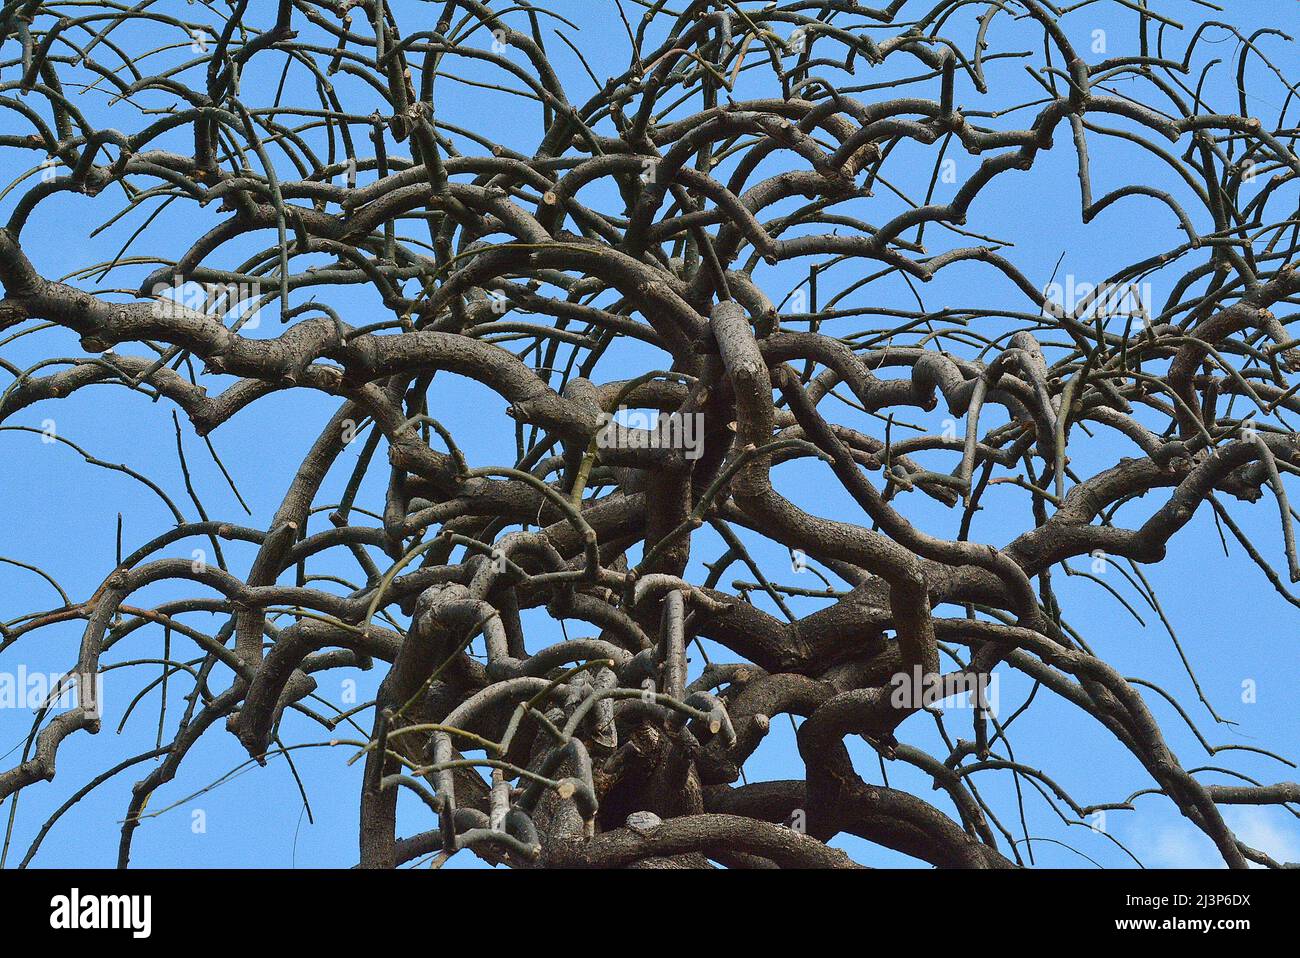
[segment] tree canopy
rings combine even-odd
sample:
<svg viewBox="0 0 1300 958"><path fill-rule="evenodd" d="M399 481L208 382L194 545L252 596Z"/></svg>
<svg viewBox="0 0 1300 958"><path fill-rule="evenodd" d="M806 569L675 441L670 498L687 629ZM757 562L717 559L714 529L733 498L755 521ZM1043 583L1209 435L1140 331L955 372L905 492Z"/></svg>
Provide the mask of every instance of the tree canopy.
<svg viewBox="0 0 1300 958"><path fill-rule="evenodd" d="M1193 518L1211 518L1259 590L1300 606L1289 476L1300 472L1296 252L1300 242L1293 44L1276 28L1248 33L1199 5L1115 0L1058 7L1044 0L775 0L596 0L579 6L502 0L71 3L7 0L0 9L0 154L21 176L5 190L0 246L0 429L38 434L162 497L175 525L127 535L86 596L15 554L31 589L0 628L0 664L12 670L49 630L77 624L80 650L60 668L78 694L61 708L57 681L0 779L0 800L51 788L60 752L117 716L141 724L159 699L156 744L99 760L30 845L112 778L138 776L121 817L121 866L156 791L186 780L186 758L205 737L231 735L259 763L325 748L356 789L359 864L387 868L466 851L508 866L851 867L843 835L937 866L998 868L1032 864L1024 802L1048 803L1065 842L1100 815L1140 815L1158 795L1206 835L1228 866L1281 865L1230 828L1224 806L1300 804L1291 758L1234 739L1179 646L1179 689L1124 674L1074 622L1066 591L1169 625L1143 567L1163 562ZM153 401L153 423L180 454L184 493L59 432L59 405L101 385L109 402ZM1086 762L1135 761L1146 781L1137 794L1076 797L1055 768L1016 756L1015 731L1063 712L1083 718L1110 743ZM221 448L222 431L291 391L310 394L328 420L290 477L260 469L254 445ZM1044 274L1023 249L1048 246L1055 223L1102 229L1138 208L1145 227L1110 234L1126 263L1107 275ZM1016 237L1005 191L1042 174L1053 198L1036 236ZM745 776L776 725L798 724L782 778ZM275 514L253 519L225 507L249 484L277 489ZM993 677L1015 674L1030 691L1014 708L987 701ZM373 682L354 705L333 693L342 675ZM483 388L501 402L453 429ZM989 779L1012 783L1020 805L981 794ZM257 445L284 448L287 432L270 416ZM118 253L99 262L84 254L105 229ZM5 439L16 470L38 439ZM209 451L221 485L190 481ZM1170 744L1191 726L1207 760ZM116 504L86 501L59 507L112 515ZM1063 739L1056 762L1081 761Z"/></svg>

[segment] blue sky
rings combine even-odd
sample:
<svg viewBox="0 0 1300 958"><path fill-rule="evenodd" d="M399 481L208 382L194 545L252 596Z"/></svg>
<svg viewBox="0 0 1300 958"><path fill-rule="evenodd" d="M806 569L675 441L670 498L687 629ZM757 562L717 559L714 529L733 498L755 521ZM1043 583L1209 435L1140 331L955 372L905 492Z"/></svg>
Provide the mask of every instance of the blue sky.
<svg viewBox="0 0 1300 958"><path fill-rule="evenodd" d="M1235 726L1217 725L1197 699L1168 633L1114 570L1106 579L1139 609L1145 628L1094 583L1055 575L1067 620L1121 673L1159 684L1177 696L1212 743L1255 746L1297 757L1300 620L1232 541L1226 558L1207 509L1174 538L1167 561L1144 569L1212 706ZM310 825L286 761L250 768L241 745L218 728L203 737L174 782L157 792L134 839L132 863L141 866L347 866L355 863L359 763L348 767L349 747L300 747L292 756L312 804ZM170 511L144 486L126 476L86 465L74 450L29 432L0 431L0 556L40 565L77 601L93 593L113 566L118 513L127 552L172 525ZM1140 197L1119 201L1087 226L1080 222L1075 153L1066 134L1028 172L1004 175L979 197L967 227L1015 242L1005 253L1035 283L1072 276L1091 283L1181 240L1169 209ZM304 453L337 405L303 389L267 396L210 436L253 513L246 516L200 440L182 420L184 450L202 500L212 516L265 528ZM23 410L3 425L42 428L53 419L57 432L103 460L124 463L154 479L194 519L179 467L170 408L116 387L97 387ZM111 671L105 681L106 718L99 736L75 735L59 750L58 777L0 805L0 822L14 815L6 866L16 865L47 816L88 778L153 744L158 718L158 690L144 699L120 735L117 724L136 691L158 673L153 665ZM1068 704L1042 693L1011 735L1018 760L1048 772L1082 804L1122 799L1151 784L1135 760L1106 731ZM114 256L147 214L137 210L91 239L89 232L120 209L121 194L92 198L64 194L42 204L23 237L24 248L44 275L55 278ZM151 765L147 762L105 783L52 829L34 863L48 866L112 866L131 786ZM1133 811L1110 811L1104 829L1148 866L1215 866L1214 847L1164 797L1144 796ZM477 383L440 373L431 412L455 434L472 466L514 461L514 433L502 399ZM531 154L541 125L531 101L439 78L437 116ZM1024 814L1041 865L1121 867L1133 861L1105 835L1063 824L1038 794L1027 792ZM611 3L600 0L557 0L544 5L582 27L572 35L599 79L625 70L629 45ZM98 289L134 287L161 260L175 259L219 214L176 203L155 220L131 250L156 261L115 271ZM1151 692L1145 698L1185 767L1222 764L1265 783L1296 779L1295 769L1246 751L1207 756L1175 711ZM978 263L951 268L920 292L927 307L982 305L1027 310L1023 295ZM1154 182L1183 200L1199 227L1206 224L1185 186L1136 148L1093 143L1094 196L1130 182ZM852 519L861 514L819 463L803 461L780 468L778 485L793 501L823 515ZM82 629L72 622L42 630L0 655L0 671L63 671L73 662ZM1136 13L1100 2L1064 19L1068 36L1085 51L1104 30L1107 57L1137 52ZM1226 813L1242 838L1280 859L1300 861L1300 821L1284 810L1242 808ZM1031 523L1025 493L1003 485L988 495L971 537L1002 546ZM957 100L966 109L999 109L1037 95L1018 60L989 62L990 95L982 98L959 78ZM0 563L0 616L6 620L59 603L52 589L28 571ZM749 781L802 775L790 723L782 719L746 768ZM22 368L47 357L83 355L75 336L52 329L0 347L0 356ZM1223 498L1235 519L1269 557L1282 554L1276 509L1266 500L1251 506ZM912 145L885 168L896 187L922 196L934 161L931 150ZM1010 775L989 771L977 779L982 794L1017 837L1021 832ZM0 708L0 766L15 765L33 717L29 710ZM914 493L899 504L913 522L935 535L952 535L959 516ZM1071 451L1078 471L1096 470L1136 450L1108 433ZM1287 95L1277 80L1253 62L1250 109L1270 123ZM375 296L349 290L321 296L356 326L382 318ZM370 697L380 675L328 672L316 694L346 709L346 679L356 679L358 701ZM649 348L627 347L598 368L602 381L663 364ZM1042 41L1028 26L1001 18L989 38L996 50L1040 50ZM94 121L136 129L140 118L88 91L76 102ZM895 277L843 303L914 306L913 293ZM1279 4L1240 0L1220 16L1246 30L1269 23ZM274 88L284 58L261 55L243 80L250 100ZM563 43L551 43L552 54L576 101L586 99L592 84ZM808 261L755 272L776 302L806 275ZM1220 64L1207 81L1205 100L1224 113L1237 109L1232 70ZM162 630L141 629L106 661L159 658ZM897 761L886 767L890 781L953 811L922 775ZM431 26L442 4L395 0L391 5L404 29ZM769 576L793 583L785 549L746 539ZM1013 712L1030 690L1027 680L1004 668L999 675L1000 713ZM852 838L837 843L868 865L916 864ZM29 170L41 155L0 149L0 187ZM916 716L899 737L931 751L944 748L929 718ZM725 548L707 528L694 540L692 579ZM538 611L525 618L532 649L557 640L560 627ZM347 449L318 501L336 502L360 447ZM298 716L282 729L285 742L320 743L330 736ZM230 245L221 262L231 266L271 241L264 234ZM864 779L879 784L882 770L863 742L850 745ZM873 223L888 219L903 203L882 189L868 207ZM867 270L853 263L826 273L822 289L836 290ZM402 802L400 833L431 827L422 809ZM836 420L878 436L881 425L839 404ZM1119 514L1132 527L1164 500L1157 493ZM357 502L382 503L385 472L374 471ZM339 80L359 115L377 107L370 93ZM162 584L131 598L137 607L185 593ZM301 74L290 72L285 102L314 99ZM1203 8L1171 0L1158 9L1191 24ZM935 196L955 190L978 160L956 152L957 185L940 183ZM187 685L174 679L167 722L173 728ZM253 550L224 544L230 566L246 569ZM1161 272L1150 278L1158 304L1177 275ZM929 416L907 409L910 420L938 430L943 408ZM1235 41L1226 40L1213 53L1235 65ZM22 187L0 200L0 217L9 217ZM355 575L338 559L311 571ZM281 324L266 318L252 335L275 336ZM965 718L951 714L952 734L971 735ZM966 31L974 9L954 19L953 36ZM1286 64L1294 49L1261 41ZM197 541L176 544L167 554L189 556ZM936 230L925 237L939 249L953 241ZM805 615L820 605L796 598L790 606ZM119 42L155 45L123 28ZM464 77L502 80L471 64ZM859 69L858 84L891 77ZM731 654L705 643L709 657L726 662ZM1254 683L1255 701L1243 701L1243 683ZM848 318L833 328L843 334L859 327ZM200 16L196 7L170 4L185 16ZM723 581L750 576L736 566ZM451 866L474 864L465 852Z"/></svg>

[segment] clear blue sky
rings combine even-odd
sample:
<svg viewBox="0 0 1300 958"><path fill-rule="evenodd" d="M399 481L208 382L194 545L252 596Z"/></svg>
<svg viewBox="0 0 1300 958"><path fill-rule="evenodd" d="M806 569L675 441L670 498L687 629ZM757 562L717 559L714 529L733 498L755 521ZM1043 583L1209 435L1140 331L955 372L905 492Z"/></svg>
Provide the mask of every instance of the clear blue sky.
<svg viewBox="0 0 1300 958"><path fill-rule="evenodd" d="M1232 542L1225 558L1207 509L1175 538L1165 563L1145 569L1213 707L1237 726L1216 726L1196 696L1168 635L1148 608L1144 627L1089 581L1055 576L1067 619L1120 673L1158 683L1176 695L1212 742L1253 745L1300 757L1300 619ZM245 771L196 797L190 797L248 761L235 739L215 728L190 755L178 779L156 793L134 841L133 864L143 866L349 866L355 861L359 763L345 767L350 748L300 749L294 755L316 820L308 825L296 786L283 759ZM171 526L173 518L157 497L129 477L84 465L74 451L29 433L0 431L0 555L41 565L78 601L93 592L113 565L116 516L122 512L126 552ZM1123 265L1177 244L1181 234L1169 209L1141 197L1122 200L1085 227L1080 220L1074 150L1067 134L1027 172L1003 175L977 200L968 227L1015 242L1005 253L1030 279L1045 285L1063 253L1057 276L1095 282ZM265 528L303 455L338 404L316 393L291 389L247 409L211 436L254 514L246 517L193 430L182 422L186 454L205 505L213 516ZM26 409L5 424L41 427L44 419L96 457L129 465L154 479L194 519L180 474L169 407L115 387L97 387ZM1151 784L1134 759L1108 733L1068 704L1042 694L1011 736L1019 760L1050 773L1082 803L1117 801ZM59 751L57 779L21 792L6 865L18 862L45 818L88 778L153 744L160 705L156 689L140 704L120 736L116 730L124 709L157 666L109 672L102 733L71 737ZM92 239L89 232L121 208L121 193L110 190L98 198L64 195L42 204L22 240L31 259L50 278L112 258L147 214L137 210ZM47 866L113 865L131 785L146 773L147 763L110 780L55 826L34 862ZM440 374L431 412L452 430L473 466L512 462L515 436L502 399L476 383ZM1147 795L1132 812L1110 812L1106 829L1149 866L1215 865L1214 848L1165 798ZM540 124L533 102L441 79L437 91L437 116L532 154ZM626 69L629 46L612 4L601 0L555 0L544 4L582 27L573 37L600 79ZM1184 186L1137 149L1093 143L1094 196L1129 182L1154 182L1182 198L1199 227L1207 221ZM1148 693L1147 700L1185 766L1223 764L1265 783L1296 778L1295 770L1242 751L1208 757L1169 705ZM985 304L1024 310L1020 292L976 264L949 269L921 292L927 307ZM80 622L43 629L0 656L0 671L64 671L75 659ZM1101 2L1065 18L1067 33L1084 52L1104 29L1108 57L1137 52L1136 13ZM174 203L133 246L132 254L172 260L216 220L216 212ZM1064 826L1039 795L1024 794L1029 835L1065 841L1102 865L1122 866L1132 861L1103 835ZM1282 809L1227 811L1242 838L1280 859L1300 861L1300 822ZM854 519L858 509L816 462L782 467L783 492L822 514ZM971 537L1001 546L1029 526L1026 496L1005 485L988 495ZM958 102L973 110L1012 105L1037 95L1018 60L989 63L990 97L980 97L958 76ZM0 564L0 616L6 620L59 603L52 589L25 570ZM746 769L750 780L802 777L790 724L782 718ZM49 330L0 348L0 356L22 367L48 357L83 355L73 335ZM1237 522L1273 557L1281 554L1276 508L1267 500L1250 507L1225 498ZM933 155L914 146L886 169L896 187L923 196ZM32 719L29 710L0 708L0 766L15 765ZM1009 774L983 773L980 792L1017 835L1016 795ZM938 536L954 533L958 516L915 494L901 504L915 523ZM279 79L283 56L260 55L244 79L245 97L261 104ZM1254 61L1251 111L1273 121L1286 90ZM320 296L356 326L380 319L373 296L351 291ZM1040 34L1001 16L989 38L996 50L1041 50ZM138 129L139 117L107 103L103 90L82 94L76 102L96 122ZM1221 17L1249 30L1295 4L1235 0ZM105 659L112 662L161 656L162 629L143 629ZM1077 470L1097 469L1134 449L1107 437L1073 453ZM380 675L331 672L320 675L319 696L343 704L342 678L357 678L359 699L368 699ZM1204 99L1223 113L1237 109L1232 70L1221 64L1210 76ZM807 273L805 262L761 269L756 276L776 301ZM576 101L586 97L591 83L563 43L548 45ZM903 763L891 763L888 778L952 812L943 794ZM844 304L914 305L911 291L895 278ZM392 0L403 29L432 26L442 4ZM1001 714L1013 712L1029 690L1027 681L1006 669L1000 672ZM1032 850L1040 866L1088 865L1063 845L1037 841ZM946 755L928 717L913 717L899 737ZM843 837L836 841L868 865L913 864L886 851ZM42 159L36 153L2 150L0 187ZM756 556L773 578L791 581L785 549L758 547ZM328 736L303 718L290 717L282 731L287 742L318 742ZM526 618L532 648L558 639L559 626L540 613ZM723 548L705 529L695 540L693 579ZM600 379L618 379L646 357L632 348L601 367ZM360 444L346 452L319 501L335 503ZM117 270L100 287L132 288L156 263ZM400 834L432 827L423 811L402 799ZM1153 6L1189 24L1205 13L1192 2L1161 2ZM304 73L292 71L284 101L315 102ZM861 742L851 746L866 781L882 781L875 758ZM354 113L367 115L379 103L339 77ZM881 425L840 405L837 420L878 435ZM826 274L823 289L838 289L864 269L858 264ZM223 264L271 241L264 235L230 246ZM183 593L162 585L131 598L139 606ZM1164 500L1156 494L1123 514L1132 526ZM383 476L376 470L358 502L382 502ZM173 728L187 684L175 679L166 722ZM224 546L231 566L246 568L253 551L233 543ZM902 203L881 189L876 223L900 209ZM126 27L118 42L144 50L157 44ZM962 181L977 161L957 150L957 180ZM1107 580L1137 606L1136 593L1113 572ZM1162 302L1172 275L1152 277L1156 302ZM181 16L201 17L200 6L165 2ZM22 187L0 200L0 217L8 218ZM271 317L253 335L275 336L282 327ZM1235 65L1235 40L1212 49ZM1261 41L1287 64L1295 49ZM341 561L311 570L354 575ZM1245 681L1257 683L1257 701L1241 701ZM167 554L188 556L197 541L176 544ZM969 23L982 7L970 6L953 23ZM859 69L858 83L890 76ZM473 65L463 75L502 80ZM970 736L962 717L952 717L954 733ZM141 101L159 107L173 99L155 94ZM194 649L177 637L176 651L192 658ZM194 832L196 810L206 818L206 832ZM712 659L730 660L726 650L708 648ZM12 800L0 805L0 822L9 818ZM176 61L166 53L140 66ZM1168 39L1181 50L1187 30ZM801 615L818 605L794 600ZM185 135L166 141L184 151ZM465 852L452 865L473 864Z"/></svg>

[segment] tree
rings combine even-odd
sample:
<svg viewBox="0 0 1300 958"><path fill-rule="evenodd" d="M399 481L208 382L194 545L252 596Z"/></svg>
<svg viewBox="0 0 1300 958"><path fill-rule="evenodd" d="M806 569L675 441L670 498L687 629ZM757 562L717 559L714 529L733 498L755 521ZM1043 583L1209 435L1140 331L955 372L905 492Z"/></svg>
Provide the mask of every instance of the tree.
<svg viewBox="0 0 1300 958"><path fill-rule="evenodd" d="M1300 472L1295 340L1298 159L1292 86L1269 56L1284 34L1165 15L1163 3L930 0L872 8L857 0L610 0L559 11L527 2L312 0L189 6L7 2L0 8L2 149L44 161L10 189L0 247L3 344L40 350L34 363L5 362L4 430L94 385L117 385L176 409L205 440L283 390L307 390L332 412L265 525L243 525L205 507L174 425L190 508L174 506L159 483L82 451L88 463L124 471L167 500L176 524L120 555L95 592L4 624L0 654L12 661L53 625L85 623L77 659L40 706L20 759L0 775L0 799L44 787L66 742L101 729L97 676L162 698L157 745L81 782L49 824L114 775L139 773L121 829L122 866L151 795L177 777L200 739L230 733L261 763L313 745L359 762L359 862L384 868L464 850L509 866L851 866L833 838L847 834L937 866L996 868L1029 863L1029 836L975 787L996 775L1085 827L1106 810L1137 810L1133 797L1087 804L1012 749L1012 723L1033 724L1047 699L1091 720L1232 866L1279 863L1233 833L1224 806L1300 803L1300 785L1228 777L1174 753L1162 714L1195 727L1196 704L1118 670L1069 621L1061 578L1166 619L1141 566L1161 562L1194 516L1207 516L1289 603L1300 572L1284 475ZM1152 224L1128 266L1087 283L1025 269L985 198L1042 165L1052 150L1077 155L1077 183L1056 182L1051 217L1090 224L1139 205ZM46 208L68 198L138 224L106 263L35 256L28 239ZM475 431L516 437L514 459L484 462L442 421L464 395L464 376L507 401L508 416L484 412ZM480 90L530 115L527 152L499 142L487 117L456 113L461 91ZM1278 574L1224 500L1275 499L1287 574ZM746 781L743 768L776 724L800 719L786 779ZM373 700L345 708L319 694L320 682L374 667L382 677ZM994 676L1019 675L1033 691L1012 715L987 701ZM889 769L915 768L940 794L888 783ZM850 754L865 742L886 783L869 785ZM615 50L629 62L605 80L588 63ZM162 582L184 590L153 604L132 598ZM78 336L82 355L59 355L53 342L62 329ZM166 684L186 683L182 714L167 713ZM256 466L224 465L234 495ZM1238 100L1218 107L1217 64ZM1129 32L1088 29L1103 10ZM991 515L1017 532L996 546ZM960 305L927 306L935 287ZM59 213L60 232L92 229Z"/></svg>

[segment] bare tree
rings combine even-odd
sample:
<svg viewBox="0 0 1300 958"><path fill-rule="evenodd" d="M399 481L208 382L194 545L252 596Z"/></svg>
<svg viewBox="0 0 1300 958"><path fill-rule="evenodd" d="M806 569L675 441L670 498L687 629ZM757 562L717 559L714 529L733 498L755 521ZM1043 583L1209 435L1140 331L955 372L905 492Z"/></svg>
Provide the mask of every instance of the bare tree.
<svg viewBox="0 0 1300 958"><path fill-rule="evenodd" d="M94 593L4 624L0 650L10 661L53 624L84 619L74 708L42 708L19 761L0 775L0 799L51 779L64 740L101 729L94 679L112 660L139 658L140 696L183 681L189 693L155 749L123 759L80 787L39 832L26 863L57 820L109 777L147 767L122 818L121 866L151 794L173 780L202 736L231 733L260 762L306 747L281 735L317 723L341 760L361 760L359 863L384 868L461 850L510 866L852 866L830 840L844 832L937 866L996 868L1028 863L1016 824L976 789L983 776L1009 776L1079 826L1100 809L1132 809L1135 796L1088 804L1015 755L1008 735L1052 696L1099 724L1234 867L1276 863L1225 825L1222 806L1300 804L1295 782L1208 784L1222 766L1189 767L1171 750L1147 700L1195 721L1171 692L1120 674L1068 623L1052 573L1091 578L1100 600L1159 604L1144 575L1198 511L1209 512L1289 603L1300 572L1283 476L1300 471L1295 343L1287 330L1299 289L1295 89L1269 56L1286 36L1212 21L1179 23L1146 0L1055 7L1046 0L897 0L878 10L856 0L591 0L600 40L631 51L625 71L603 80L590 69L576 24L541 3L467 0L87 4L7 0L0 9L0 147L40 163L11 194L0 246L0 346L72 330L86 353L6 368L0 420L96 385L115 384L177 408L203 438L279 389L314 390L334 411L264 529L212 515L191 483L174 527L122 556ZM1065 297L1022 271L980 196L1073 140L1079 178L1059 184L1060 216L1103 217L1114 207L1143 203L1182 232L1121 270ZM142 222L112 261L39 263L23 239L46 202L68 192ZM510 419L481 425L517 438L513 462L476 463L438 418L458 393L448 374L474 378L508 401ZM535 150L498 145L454 109L458 82L532 104ZM1001 304L926 308L919 289L959 263L979 266ZM1288 572L1278 574L1229 513L1224 496L1252 502L1275 499ZM789 780L743 782L744 763L785 715L800 718ZM1110 55L1072 46L1070 26L1104 6L1128 18L1139 54ZM322 672L371 668L387 669L376 699L342 711L315 692ZM940 796L863 781L845 744L857 736L889 766L920 769ZM1095 196L1088 154L1121 147L1146 154L1143 180ZM996 669L1028 676L1035 693L1015 714L992 715L984 693ZM1020 533L1002 548L979 540L982 504L994 494ZM805 478L815 469L855 504L819 514ZM396 802L406 789L428 807L423 831L399 838ZM1217 110L1202 89L1214 68L1235 72L1239 101ZM142 214L190 207L188 249ZM162 581L189 585L194 597L136 606L133 594ZM922 155L930 189L913 196L894 181ZM337 503L319 497L349 447L350 477ZM1275 120L1250 115L1247 83L1265 85ZM915 291L915 309L880 305L887 283ZM784 584L770 546L788 548L801 585ZM257 547L248 568L224 561L222 541ZM910 745L925 722L941 730L946 752ZM934 704L955 691L974 693L974 708L949 714ZM688 675L689 649L730 651ZM211 544L214 561L191 561L187 543ZM924 530L937 508L956 534ZM374 474L387 486L381 502L363 495ZM796 288L774 288L795 262ZM1157 275L1163 301L1142 294Z"/></svg>

